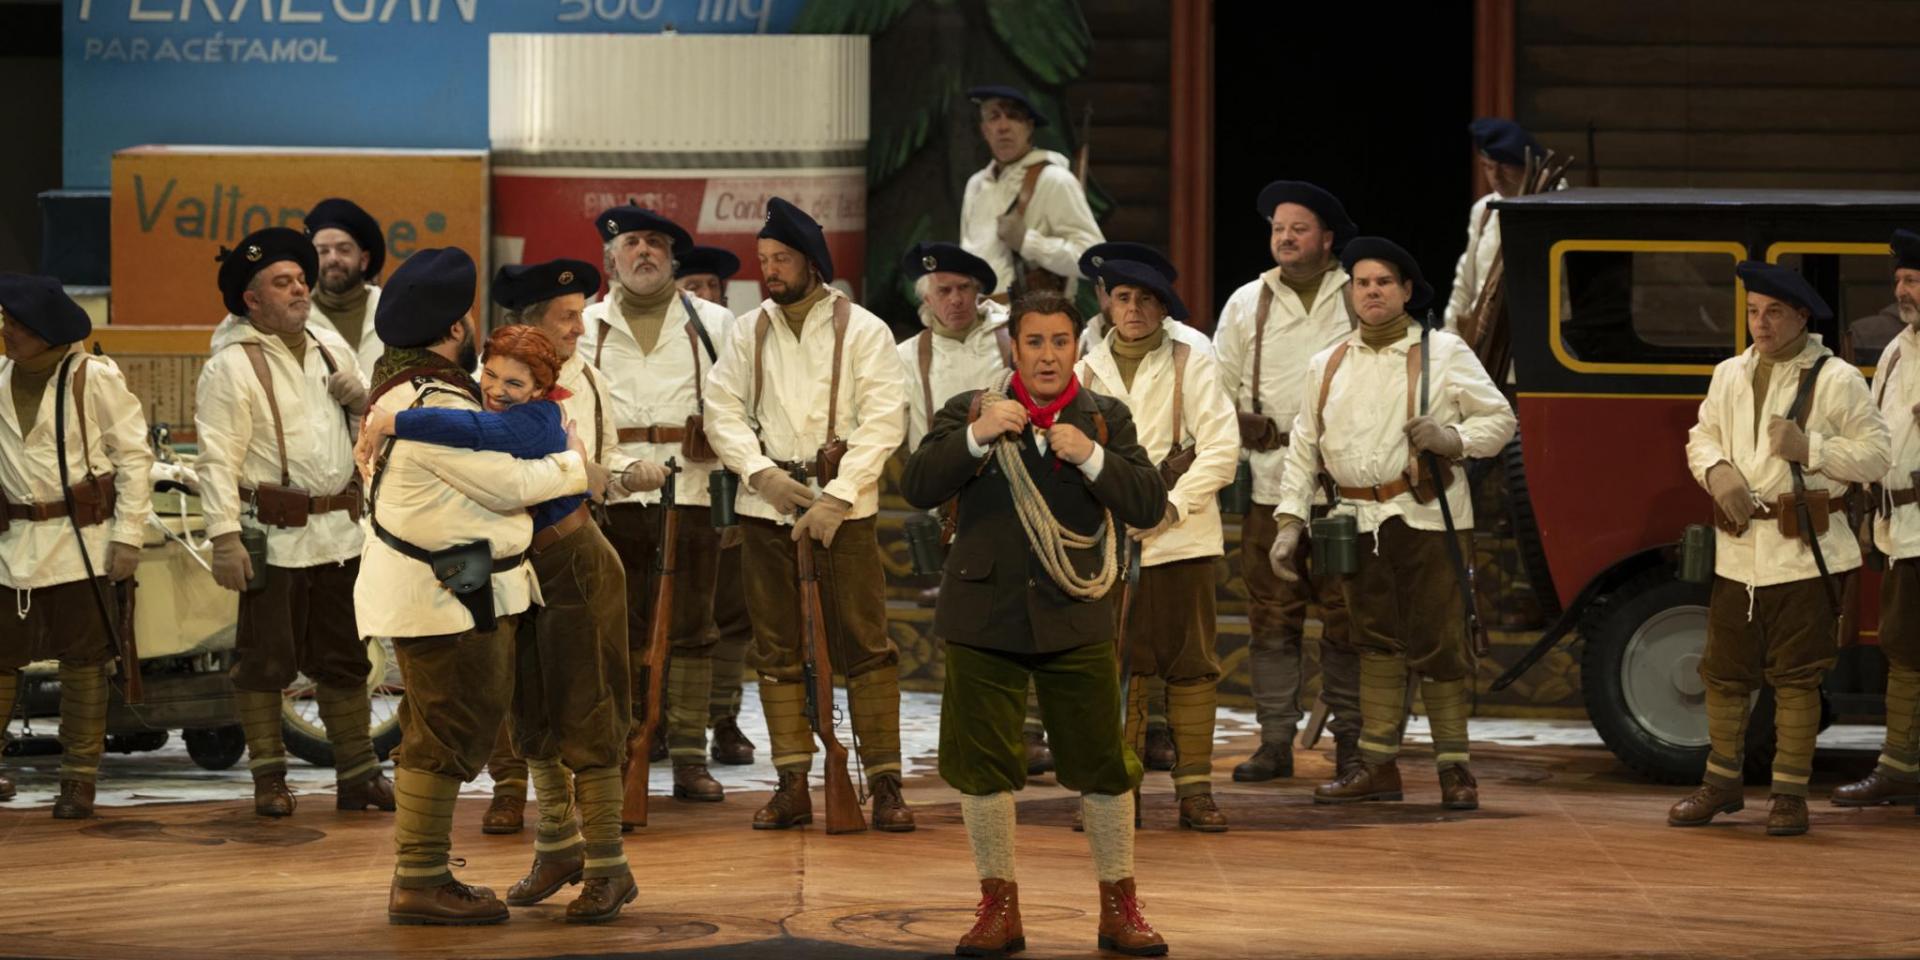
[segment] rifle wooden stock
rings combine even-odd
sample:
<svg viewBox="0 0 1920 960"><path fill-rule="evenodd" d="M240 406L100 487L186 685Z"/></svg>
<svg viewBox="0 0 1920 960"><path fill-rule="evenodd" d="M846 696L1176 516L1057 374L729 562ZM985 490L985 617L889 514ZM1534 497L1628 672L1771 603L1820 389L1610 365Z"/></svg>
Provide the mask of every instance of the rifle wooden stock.
<svg viewBox="0 0 1920 960"><path fill-rule="evenodd" d="M796 546L804 635L803 649L810 718L826 755L824 769L827 834L837 834L865 831L866 825L850 776L848 750L839 740L833 726L833 698L832 669L811 537L803 535Z"/></svg>
<svg viewBox="0 0 1920 960"><path fill-rule="evenodd" d="M116 610L119 620L120 653L124 675L124 702L135 706L142 703L144 698L142 677L135 630L135 609L137 581L129 579L114 585L117 601Z"/></svg>
<svg viewBox="0 0 1920 960"><path fill-rule="evenodd" d="M648 822L648 787L651 745L664 719L664 675L669 644L678 519L675 503L675 476L680 469L672 458L667 461L668 476L662 494L661 539L657 549L657 581L646 655L642 667L646 671L644 712L627 743L627 759L623 773L622 824L644 828Z"/></svg>

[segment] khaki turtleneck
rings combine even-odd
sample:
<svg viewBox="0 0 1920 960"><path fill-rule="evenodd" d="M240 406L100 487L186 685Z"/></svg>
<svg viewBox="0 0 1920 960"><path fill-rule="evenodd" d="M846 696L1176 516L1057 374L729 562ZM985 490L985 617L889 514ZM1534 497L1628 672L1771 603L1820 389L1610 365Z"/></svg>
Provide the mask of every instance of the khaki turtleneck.
<svg viewBox="0 0 1920 960"><path fill-rule="evenodd" d="M1364 345L1375 350L1382 349L1402 339L1412 324L1411 317L1404 312L1394 318L1379 324L1360 323L1359 329Z"/></svg>
<svg viewBox="0 0 1920 960"><path fill-rule="evenodd" d="M23 436L33 428L46 386L56 373L61 361L71 351L63 346L54 346L26 361L16 361L10 390Z"/></svg>
<svg viewBox="0 0 1920 960"><path fill-rule="evenodd" d="M272 335L278 337L293 356L296 366L303 365L307 339L304 328L298 331L290 333L273 333Z"/></svg>
<svg viewBox="0 0 1920 960"><path fill-rule="evenodd" d="M670 305L678 292L673 283L666 283L654 294L645 295L635 294L617 281L614 286L622 314L628 323L630 332L643 354L650 354L656 345Z"/></svg>
<svg viewBox="0 0 1920 960"><path fill-rule="evenodd" d="M826 284L817 283L809 293L794 303L780 305L783 317L796 337L800 337L806 318L814 306L829 296Z"/></svg>
<svg viewBox="0 0 1920 960"><path fill-rule="evenodd" d="M926 327L936 335L958 341L964 341L980 326L983 319L982 313L976 309L967 325L957 330L950 328L930 306L923 303L919 309L920 318Z"/></svg>
<svg viewBox="0 0 1920 960"><path fill-rule="evenodd" d="M1311 309L1325 278L1331 271L1336 263L1330 258L1319 267L1310 271L1307 275L1297 278L1288 275L1282 267L1278 272L1278 280L1298 295L1304 307Z"/></svg>
<svg viewBox="0 0 1920 960"><path fill-rule="evenodd" d="M313 303L321 309L350 347L357 348L361 340L371 288L364 284L360 284L343 294L335 295L323 290L314 290Z"/></svg>
<svg viewBox="0 0 1920 960"><path fill-rule="evenodd" d="M1754 417L1757 432L1765 428L1764 405L1773 369L1778 364L1789 362L1802 352L1809 339L1807 331L1803 328L1799 335L1782 345L1780 349L1770 353L1758 354L1753 377Z"/></svg>
<svg viewBox="0 0 1920 960"><path fill-rule="evenodd" d="M1167 338L1166 328L1162 326L1146 337L1130 341L1116 333L1112 342L1111 351L1126 388L1130 391L1138 368L1144 358L1164 344Z"/></svg>

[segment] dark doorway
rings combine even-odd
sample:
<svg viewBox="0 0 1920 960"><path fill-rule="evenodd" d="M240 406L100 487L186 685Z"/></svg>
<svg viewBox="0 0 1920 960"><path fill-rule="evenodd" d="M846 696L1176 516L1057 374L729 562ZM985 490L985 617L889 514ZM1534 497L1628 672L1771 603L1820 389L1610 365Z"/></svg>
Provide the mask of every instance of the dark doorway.
<svg viewBox="0 0 1920 960"><path fill-rule="evenodd" d="M1436 313L1443 310L1456 260L1465 245L1471 152L1466 128L1473 115L1473 24L1470 4L1454 2L1368 7L1350 5L1220 4L1216 14L1215 61L1214 287L1216 304L1273 263L1266 246L1267 225L1253 210L1259 188L1275 178L1314 182L1339 196L1363 234L1386 236L1408 248L1437 292Z"/></svg>

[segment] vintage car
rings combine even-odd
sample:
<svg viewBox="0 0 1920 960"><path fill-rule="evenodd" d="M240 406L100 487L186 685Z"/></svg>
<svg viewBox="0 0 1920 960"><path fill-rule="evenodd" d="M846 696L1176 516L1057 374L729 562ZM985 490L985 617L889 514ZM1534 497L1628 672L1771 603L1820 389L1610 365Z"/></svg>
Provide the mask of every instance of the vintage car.
<svg viewBox="0 0 1920 960"><path fill-rule="evenodd" d="M1591 720L1609 747L1635 771L1664 782L1697 782L1709 747L1698 664L1704 647L1708 587L1678 579L1676 544L1686 526L1710 521L1710 500L1688 473L1683 448L1715 364L1747 348L1743 293L1734 265L1748 258L1798 267L1835 309L1837 320L1815 327L1823 341L1870 376L1881 350L1902 326L1893 305L1889 236L1896 227L1920 225L1920 193L1597 188L1565 190L1499 201L1521 454L1505 463L1529 579L1554 621L1531 650L1494 684L1503 689L1569 636L1579 638L1583 696ZM1877 647L1877 577L1870 569L1848 580L1846 600L1857 613L1856 644L1844 649L1823 690L1830 715L1880 716L1886 664ZM1747 754L1763 763L1770 754L1771 723L1756 715ZM1770 696L1762 695L1756 710L1770 716Z"/></svg>

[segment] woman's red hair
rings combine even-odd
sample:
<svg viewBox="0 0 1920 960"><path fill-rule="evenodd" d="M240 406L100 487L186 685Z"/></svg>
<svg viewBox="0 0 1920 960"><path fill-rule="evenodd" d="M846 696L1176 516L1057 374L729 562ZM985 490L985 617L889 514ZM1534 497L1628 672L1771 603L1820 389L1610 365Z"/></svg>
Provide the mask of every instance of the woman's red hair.
<svg viewBox="0 0 1920 960"><path fill-rule="evenodd" d="M555 385L562 362L551 342L546 335L530 325L515 324L498 327L487 338L483 358L501 357L520 361L528 367L537 391L546 391Z"/></svg>

